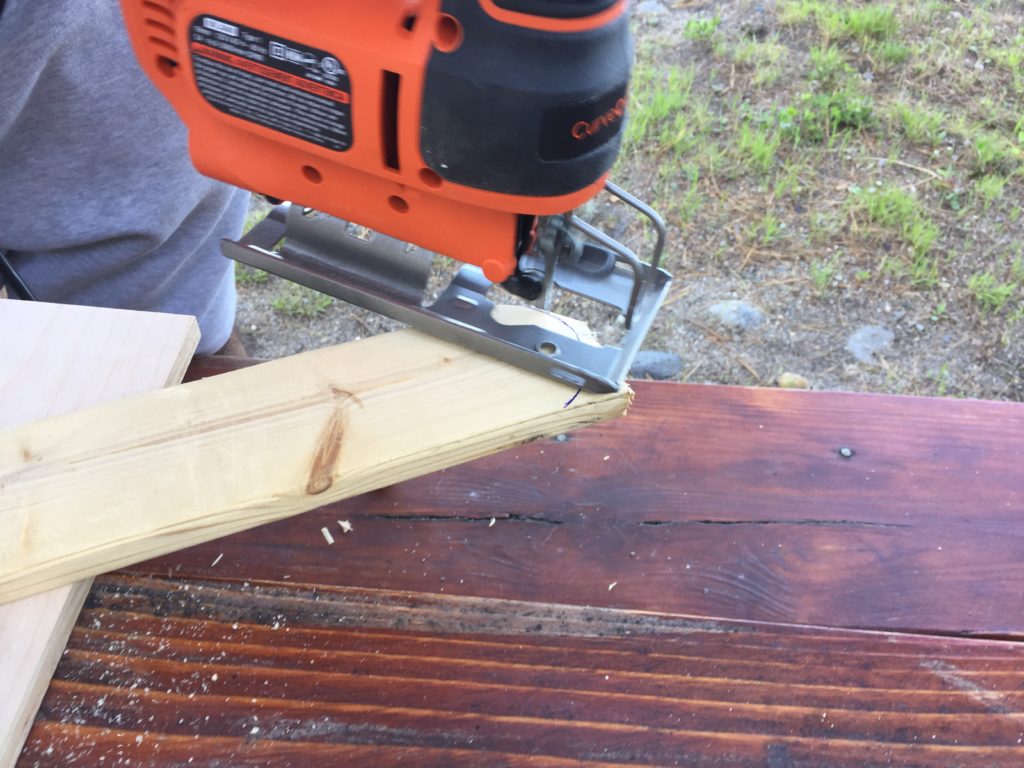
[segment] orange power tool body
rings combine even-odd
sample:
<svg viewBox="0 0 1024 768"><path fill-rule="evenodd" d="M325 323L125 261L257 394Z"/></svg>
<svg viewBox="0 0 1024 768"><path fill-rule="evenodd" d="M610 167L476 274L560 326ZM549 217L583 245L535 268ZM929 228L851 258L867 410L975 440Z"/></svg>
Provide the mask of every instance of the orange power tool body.
<svg viewBox="0 0 1024 768"><path fill-rule="evenodd" d="M188 126L192 159L200 173L297 205L275 212L261 234L226 247L226 254L525 366L592 389L610 389L624 374L622 358L610 365L562 340L553 344L540 336L514 339L488 319L492 305L485 295L492 282L529 299L544 298L555 286L621 309L629 325L648 325L668 283L667 274L567 213L603 190L621 140L632 54L625 0L302 0L121 0L127 27L141 65ZM416 293L429 251L475 266L444 301L425 308ZM611 187L659 226L659 257L665 229L641 202ZM271 252L283 235L295 248ZM636 350L625 344L618 357L632 357Z"/></svg>

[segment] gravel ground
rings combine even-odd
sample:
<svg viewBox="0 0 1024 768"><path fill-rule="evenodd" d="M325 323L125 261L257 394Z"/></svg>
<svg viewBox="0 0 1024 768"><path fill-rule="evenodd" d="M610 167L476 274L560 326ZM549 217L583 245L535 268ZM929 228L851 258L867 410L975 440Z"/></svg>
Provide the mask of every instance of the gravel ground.
<svg viewBox="0 0 1024 768"><path fill-rule="evenodd" d="M1012 59L1024 15L1019 3L988 3L985 10L964 3L844 4L886 10L895 25L878 32L829 29L824 9L845 5L819 1L817 14L802 18L796 2L676 2L644 0L632 12L639 50L630 131L614 179L660 208L671 226L667 265L676 279L645 346L662 354L656 375L682 381L1020 400L1024 397L1021 295L1024 291L1021 145L1024 141L1024 78L1020 58ZM250 355L273 358L396 328L386 319L332 302L240 268L240 330ZM870 104L862 125L826 125L826 139L807 140L815 94L853 94ZM619 206L600 199L583 213L639 250L651 242ZM912 202L905 221L889 220L863 202L890 189ZM615 328L605 314L569 301L560 307L602 331ZM933 113L946 118L924 139L911 129ZM821 51L836 50L833 75L822 71ZM936 230L924 246L911 229L919 224ZM792 116L805 121L803 139L792 139ZM982 143L998 139L1002 153L992 160ZM685 89L675 108L660 112L659 104ZM771 152L758 155L754 132ZM911 116L896 119L905 104Z"/></svg>

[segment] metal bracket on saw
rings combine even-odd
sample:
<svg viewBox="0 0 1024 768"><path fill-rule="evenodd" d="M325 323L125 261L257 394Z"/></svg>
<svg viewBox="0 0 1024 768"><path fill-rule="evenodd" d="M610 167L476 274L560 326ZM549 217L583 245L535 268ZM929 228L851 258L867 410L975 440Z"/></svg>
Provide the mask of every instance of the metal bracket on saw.
<svg viewBox="0 0 1024 768"><path fill-rule="evenodd" d="M285 203L276 207L240 241L222 241L223 252L228 257L394 319L425 332L517 366L595 392L610 392L619 389L672 279L658 264L664 240L664 224L648 207L609 184L609 190L652 219L659 233L654 266L641 262L630 250L573 216L570 225L615 254L614 265L598 278L590 266L549 254L531 256L546 262L545 282L620 309L627 317L627 330L620 347L598 346L533 325L506 325L492 318L493 303L486 295L492 284L475 265L463 265L435 303L423 306L434 254L396 239L321 213Z"/></svg>

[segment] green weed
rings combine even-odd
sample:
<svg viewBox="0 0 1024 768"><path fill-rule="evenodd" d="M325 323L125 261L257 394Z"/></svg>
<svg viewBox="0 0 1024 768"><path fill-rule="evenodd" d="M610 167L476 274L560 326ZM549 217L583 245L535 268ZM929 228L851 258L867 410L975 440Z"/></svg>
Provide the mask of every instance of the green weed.
<svg viewBox="0 0 1024 768"><path fill-rule="evenodd" d="M649 64L642 64L636 68L631 89L631 109L624 139L626 146L637 146L654 137L686 125L685 117L691 102L691 95L696 75L696 67L670 67L665 70L657 69Z"/></svg>
<svg viewBox="0 0 1024 768"><path fill-rule="evenodd" d="M774 213L768 210L754 225L750 234L764 246L768 246L775 242L779 236L782 230L782 223Z"/></svg>
<svg viewBox="0 0 1024 768"><path fill-rule="evenodd" d="M991 174L995 173L1009 175L1016 171L1024 154L1021 149L1013 144L1010 139L998 132L986 130L982 130L975 134L972 141L972 147L974 154L973 171L975 175Z"/></svg>
<svg viewBox="0 0 1024 768"><path fill-rule="evenodd" d="M777 129L757 126L745 121L740 127L737 137L737 149L742 162L753 171L764 174L774 166L778 149L781 142L781 135Z"/></svg>
<svg viewBox="0 0 1024 768"><path fill-rule="evenodd" d="M701 209L703 202L703 196L700 189L699 180L699 171L695 169L691 169L688 175L688 182L686 188L679 202L677 208L680 220L682 224L687 224L695 218Z"/></svg>
<svg viewBox="0 0 1024 768"><path fill-rule="evenodd" d="M282 289L271 301L271 305L274 310L290 317L313 318L324 312L334 302L331 297L300 285L288 282Z"/></svg>
<svg viewBox="0 0 1024 768"><path fill-rule="evenodd" d="M867 53L875 63L875 67L885 72L904 63L910 58L911 48L899 40L884 40L867 45Z"/></svg>
<svg viewBox="0 0 1024 768"><path fill-rule="evenodd" d="M974 182L974 190L978 197L981 201L984 209L990 208L993 203L1002 197L1007 181L1006 177L996 174L987 174L977 178Z"/></svg>
<svg viewBox="0 0 1024 768"><path fill-rule="evenodd" d="M928 255L927 252L921 253L915 253L907 270L907 275L912 285L923 288L933 288L939 283L939 264L936 258Z"/></svg>
<svg viewBox="0 0 1024 768"><path fill-rule="evenodd" d="M808 22L821 10L823 3L819 0L779 0L777 6L778 20L784 25L796 25Z"/></svg>
<svg viewBox="0 0 1024 768"><path fill-rule="evenodd" d="M901 230L902 237L912 250L915 260L921 259L930 252L933 245L940 233L937 225L923 213L923 208L921 213L911 222L909 226ZM915 277L915 282L919 282Z"/></svg>
<svg viewBox="0 0 1024 768"><path fill-rule="evenodd" d="M240 264L236 264L235 271L235 280L237 285L246 286L253 286L266 283L269 279L269 274L264 271L256 269L247 265Z"/></svg>
<svg viewBox="0 0 1024 768"><path fill-rule="evenodd" d="M889 122L897 127L911 143L934 146L939 144L946 136L945 126L947 119L945 114L940 109L933 109L924 104L918 103L909 104L904 102L897 102L890 105L888 109L888 116Z"/></svg>
<svg viewBox="0 0 1024 768"><path fill-rule="evenodd" d="M854 189L855 209L863 214L869 222L890 228L901 229L907 226L920 215L920 205L914 196L902 189L894 186L871 186L863 189Z"/></svg>
<svg viewBox="0 0 1024 768"><path fill-rule="evenodd" d="M721 21L720 17L716 15L711 17L689 19L686 24L683 30L683 35L686 39L697 42L708 42L713 39L717 31Z"/></svg>
<svg viewBox="0 0 1024 768"><path fill-rule="evenodd" d="M931 266L920 260L927 256L939 234L938 226L928 217L925 209L915 196L897 186L883 185L854 190L852 201L852 212L863 216L868 222L896 232L902 241L910 247L916 263L911 269L912 280L919 281L926 275L932 274Z"/></svg>
<svg viewBox="0 0 1024 768"><path fill-rule="evenodd" d="M1009 73L1011 77L1013 90L1019 94L1024 92L1024 34L1017 34L1014 39L1007 47L993 47L986 52L995 64Z"/></svg>
<svg viewBox="0 0 1024 768"><path fill-rule="evenodd" d="M968 289L975 301L983 312L999 313L1017 290L1017 286L1013 282L1007 283L1001 282L988 271L973 274L968 280Z"/></svg>
<svg viewBox="0 0 1024 768"><path fill-rule="evenodd" d="M811 66L809 74L812 79L817 81L826 89L832 88L839 79L853 71L852 67L848 64L842 51L835 45L815 46L809 50L809 59Z"/></svg>
<svg viewBox="0 0 1024 768"><path fill-rule="evenodd" d="M800 96L798 104L782 108L778 114L780 128L785 136L791 139L795 145L806 143L818 143L828 140L840 131L860 131L872 124L874 105L871 98L850 88L828 93L805 93Z"/></svg>
<svg viewBox="0 0 1024 768"><path fill-rule="evenodd" d="M807 169L802 164L794 162L790 162L785 164L776 176L773 188L773 193L776 198L782 198L795 196L803 190L804 186L801 176Z"/></svg>
<svg viewBox="0 0 1024 768"><path fill-rule="evenodd" d="M826 293L835 275L837 268L837 263L835 257L825 260L821 259L813 261L809 266L809 272L816 291L820 294Z"/></svg>
<svg viewBox="0 0 1024 768"><path fill-rule="evenodd" d="M1024 288L1024 256L1017 256L1011 264L1009 274L1011 280Z"/></svg>
<svg viewBox="0 0 1024 768"><path fill-rule="evenodd" d="M884 41L893 38L901 29L893 7L886 5L869 4L861 7L833 7L822 8L817 15L817 21L820 29L827 38L840 40L853 39L863 43L870 41Z"/></svg>
<svg viewBox="0 0 1024 768"><path fill-rule="evenodd" d="M733 56L737 64L753 69L752 84L759 87L769 85L777 81L783 72L780 63L790 50L775 39L770 39L763 42L747 39L735 48Z"/></svg>

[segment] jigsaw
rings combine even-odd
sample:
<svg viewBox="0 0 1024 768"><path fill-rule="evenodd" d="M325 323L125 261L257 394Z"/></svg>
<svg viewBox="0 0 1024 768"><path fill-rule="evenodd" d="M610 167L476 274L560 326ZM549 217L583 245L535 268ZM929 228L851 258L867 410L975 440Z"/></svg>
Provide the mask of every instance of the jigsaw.
<svg viewBox="0 0 1024 768"><path fill-rule="evenodd" d="M666 228L655 210L607 180L621 143L633 54L626 0L307 0L121 0L125 19L139 62L188 126L192 161L201 173L267 196L278 205L239 242L224 242L225 255L522 367L596 392L619 388L672 280L660 264ZM556 288L616 309L626 330L618 344L601 345L537 325L506 325L495 317L495 286L546 308ZM648 261L572 211L605 192L633 208L653 228ZM463 264L433 302L428 287L435 252Z"/></svg>

